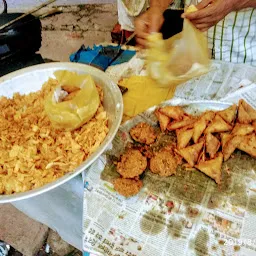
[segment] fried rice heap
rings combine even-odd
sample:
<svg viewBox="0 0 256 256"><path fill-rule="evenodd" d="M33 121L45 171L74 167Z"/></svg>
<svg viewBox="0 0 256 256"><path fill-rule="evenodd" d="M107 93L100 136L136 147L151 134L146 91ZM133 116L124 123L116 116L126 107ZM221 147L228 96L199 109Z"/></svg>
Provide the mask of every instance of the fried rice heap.
<svg viewBox="0 0 256 256"><path fill-rule="evenodd" d="M40 187L55 180L72 171L82 163L91 154L98 148L108 134L108 120L102 104L103 98L103 91L97 86L101 99L101 103L94 117L88 122L78 129L73 131L63 131L54 129L44 110L44 103L45 97L57 86L57 80L51 79L45 83L40 91L26 95L15 94L12 99L1 97L0 102L0 194L9 194L27 191L36 188Z"/></svg>

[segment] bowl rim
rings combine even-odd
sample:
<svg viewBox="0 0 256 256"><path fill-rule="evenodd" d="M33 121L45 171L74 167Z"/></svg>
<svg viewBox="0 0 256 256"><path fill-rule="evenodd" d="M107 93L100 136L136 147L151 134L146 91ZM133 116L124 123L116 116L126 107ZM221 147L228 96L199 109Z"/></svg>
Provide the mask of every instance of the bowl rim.
<svg viewBox="0 0 256 256"><path fill-rule="evenodd" d="M65 174L64 176L56 180L41 187L24 192L16 193L9 195L0 195L0 203L8 203L26 199L42 194L51 190L67 182L71 179L80 174L90 166L94 162L101 156L111 143L119 129L122 120L123 112L123 101L121 92L116 83L111 80L104 72L94 67L90 66L86 64L73 63L69 62L54 62L52 63L45 63L36 65L18 70L1 77L0 78L0 87L4 82L9 82L13 79L18 79L19 76L22 76L28 73L38 71L43 71L47 69L64 70L68 70L77 72L81 72L88 73L92 72L96 76L100 76L103 81L111 88L113 99L116 105L115 116L112 126L108 134L97 150L91 155L79 166L73 172Z"/></svg>

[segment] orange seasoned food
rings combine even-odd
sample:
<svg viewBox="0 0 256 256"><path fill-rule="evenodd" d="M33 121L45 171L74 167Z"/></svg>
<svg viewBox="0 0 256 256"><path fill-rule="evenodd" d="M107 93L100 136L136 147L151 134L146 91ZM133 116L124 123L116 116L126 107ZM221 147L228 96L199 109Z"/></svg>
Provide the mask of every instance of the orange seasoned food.
<svg viewBox="0 0 256 256"><path fill-rule="evenodd" d="M138 124L130 130L130 134L133 140L134 140L143 144L145 144L149 145L154 143L156 139L157 138L156 133L153 127L146 123L140 123Z"/></svg>
<svg viewBox="0 0 256 256"><path fill-rule="evenodd" d="M0 98L0 190L0 194L9 194L27 191L36 188L40 187L55 180L72 171L88 158L87 157L95 151L103 141L108 133L108 118L101 102L99 107L94 117L81 127L73 131L58 130L53 128L49 119L44 110L44 103L46 98L58 84L57 80L51 79L45 83L40 91L26 95L15 94L11 100L4 97Z"/></svg>
<svg viewBox="0 0 256 256"><path fill-rule="evenodd" d="M117 165L117 172L124 178L133 178L138 176L142 174L146 168L147 166L147 159L146 157L142 155L140 151L136 149L129 149L121 156L121 160Z"/></svg>
<svg viewBox="0 0 256 256"><path fill-rule="evenodd" d="M177 158L173 152L169 149L165 149L165 148L160 151L156 153L155 154L150 160L150 171L161 176L166 177L170 176L176 173L177 165L178 167L179 162Z"/></svg>
<svg viewBox="0 0 256 256"><path fill-rule="evenodd" d="M143 182L140 180L132 179L118 178L114 180L114 188L119 194L124 196L126 197L130 197L135 195L140 191L143 186Z"/></svg>

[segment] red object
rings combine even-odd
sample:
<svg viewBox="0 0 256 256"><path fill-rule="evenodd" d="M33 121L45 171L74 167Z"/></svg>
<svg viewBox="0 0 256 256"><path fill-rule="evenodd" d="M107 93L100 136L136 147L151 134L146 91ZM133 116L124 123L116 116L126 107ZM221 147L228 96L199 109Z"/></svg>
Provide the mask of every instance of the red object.
<svg viewBox="0 0 256 256"><path fill-rule="evenodd" d="M114 27L112 31L111 32L112 43L123 44L125 43L127 39L131 36L133 32L125 30L123 30L121 29L121 25L117 23Z"/></svg>

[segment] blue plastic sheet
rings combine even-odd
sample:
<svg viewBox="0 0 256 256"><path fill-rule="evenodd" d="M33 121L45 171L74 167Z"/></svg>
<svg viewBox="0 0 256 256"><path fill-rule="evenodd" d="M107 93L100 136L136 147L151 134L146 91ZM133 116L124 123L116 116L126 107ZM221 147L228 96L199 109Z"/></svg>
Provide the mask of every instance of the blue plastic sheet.
<svg viewBox="0 0 256 256"><path fill-rule="evenodd" d="M130 50L122 50L120 45L116 46L111 45L103 46L102 45L96 46L95 44L93 48L87 47L83 45L78 51L70 55L70 62L74 62L86 64L97 67L104 71L110 66L120 64L126 62L128 62L136 53L136 51ZM118 54L118 56L113 62L113 60Z"/></svg>

